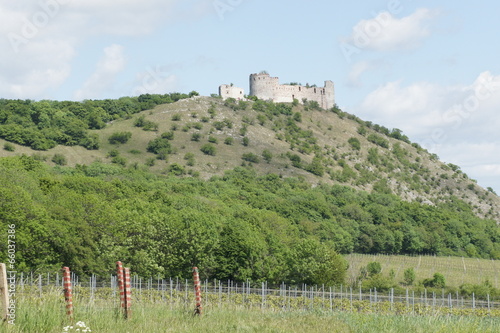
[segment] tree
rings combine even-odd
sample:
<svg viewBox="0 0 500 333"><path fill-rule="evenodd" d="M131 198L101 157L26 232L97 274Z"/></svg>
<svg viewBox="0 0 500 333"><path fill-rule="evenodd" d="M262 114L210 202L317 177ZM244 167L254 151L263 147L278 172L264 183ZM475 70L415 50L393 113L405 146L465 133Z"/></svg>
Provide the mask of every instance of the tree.
<svg viewBox="0 0 500 333"><path fill-rule="evenodd" d="M262 152L262 156L267 163L270 163L273 157L272 153L267 149L266 149Z"/></svg>
<svg viewBox="0 0 500 333"><path fill-rule="evenodd" d="M131 138L132 134L131 132L114 132L108 139L109 143L112 144L123 144L127 143L130 138Z"/></svg>
<svg viewBox="0 0 500 333"><path fill-rule="evenodd" d="M409 268L404 271L404 283L409 286L412 285L415 280L416 276L415 277L415 272L413 268Z"/></svg>
<svg viewBox="0 0 500 333"><path fill-rule="evenodd" d="M216 147L214 145L210 144L204 144L200 149L203 153L207 155L214 156L216 155Z"/></svg>
<svg viewBox="0 0 500 333"><path fill-rule="evenodd" d="M66 157L62 154L57 153L53 156L52 160L55 164L60 165L62 166L67 164L67 162Z"/></svg>
<svg viewBox="0 0 500 333"><path fill-rule="evenodd" d="M367 271L369 275L369 276L373 276L380 273L381 271L381 264L378 262L370 262L367 266Z"/></svg>

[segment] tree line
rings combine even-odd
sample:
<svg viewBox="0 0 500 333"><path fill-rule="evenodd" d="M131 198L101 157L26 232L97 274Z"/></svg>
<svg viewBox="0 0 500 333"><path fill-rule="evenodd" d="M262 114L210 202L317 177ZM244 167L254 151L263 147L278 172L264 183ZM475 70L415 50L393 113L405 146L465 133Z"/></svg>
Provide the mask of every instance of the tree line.
<svg viewBox="0 0 500 333"><path fill-rule="evenodd" d="M123 118L129 118L134 114L144 110L152 109L157 105L176 102L176 101L198 95L194 90L188 94L175 93L165 94L145 94L135 97L123 97L118 99L94 100L86 100L81 102L67 101L52 101L44 100L40 101L0 99L0 138L38 150L47 150L58 145L79 145L89 149L99 149L98 135L89 133L89 129L100 129L105 127L107 123L113 120Z"/></svg>
<svg viewBox="0 0 500 333"><path fill-rule="evenodd" d="M338 185L321 185L313 187L301 178L283 178L275 174L259 176L249 167L240 167L205 181L197 178L154 174L144 169L97 163L72 167L50 167L30 156L0 158L0 211L1 235L7 235L8 225L16 225L16 270L51 271L66 265L79 274L106 274L113 271L115 261L120 259L141 276L190 277L190 267L197 265L204 278L282 282L290 284L339 284L344 282L347 264L340 254L353 252L366 253L454 255L500 259L500 232L495 222L476 217L469 206L456 197L435 206L403 201L396 196L375 190L370 193ZM6 242L0 242L0 262L6 259Z"/></svg>

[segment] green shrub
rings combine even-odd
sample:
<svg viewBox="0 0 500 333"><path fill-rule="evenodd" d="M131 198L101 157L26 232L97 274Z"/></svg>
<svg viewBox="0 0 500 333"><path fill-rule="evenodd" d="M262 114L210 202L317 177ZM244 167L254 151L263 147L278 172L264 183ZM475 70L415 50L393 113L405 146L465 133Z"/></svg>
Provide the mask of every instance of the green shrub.
<svg viewBox="0 0 500 333"><path fill-rule="evenodd" d="M216 137L210 136L209 135L208 141L211 143L217 144L218 143L218 139Z"/></svg>
<svg viewBox="0 0 500 333"><path fill-rule="evenodd" d="M258 156L252 153L246 153L242 155L242 159L248 162L254 163L258 163L259 161L259 160Z"/></svg>
<svg viewBox="0 0 500 333"><path fill-rule="evenodd" d="M203 153L207 155L214 156L216 155L216 147L211 144L204 144L200 149Z"/></svg>
<svg viewBox="0 0 500 333"><path fill-rule="evenodd" d="M361 145L359 139L355 138L356 137L351 137L348 141L348 142L354 150L359 150L361 149Z"/></svg>
<svg viewBox="0 0 500 333"><path fill-rule="evenodd" d="M271 159L272 161L273 156L271 152L268 150L266 149L262 152L262 156L267 163L270 163Z"/></svg>
<svg viewBox="0 0 500 333"><path fill-rule="evenodd" d="M131 138L132 134L131 132L114 132L108 139L109 143L112 144L125 144Z"/></svg>
<svg viewBox="0 0 500 333"><path fill-rule="evenodd" d="M4 143L4 150L11 152L15 151L15 146L12 144L8 142Z"/></svg>
<svg viewBox="0 0 500 333"><path fill-rule="evenodd" d="M224 144L228 145L232 145L234 141L235 140L231 137L226 137L224 141Z"/></svg>
<svg viewBox="0 0 500 333"><path fill-rule="evenodd" d="M242 140L243 147L244 146L248 146L249 144L249 139L248 137L244 137Z"/></svg>
<svg viewBox="0 0 500 333"><path fill-rule="evenodd" d="M119 156L114 156L111 160L112 163L117 164L123 166L125 166L127 162L126 158L118 155Z"/></svg>
<svg viewBox="0 0 500 333"><path fill-rule="evenodd" d="M372 133L373 134L368 135L367 140L381 147L385 148L389 148L389 141L380 136L376 134Z"/></svg>
<svg viewBox="0 0 500 333"><path fill-rule="evenodd" d="M415 277L415 272L413 268L409 268L404 271L404 283L409 286L412 285L415 280L416 276Z"/></svg>
<svg viewBox="0 0 500 333"><path fill-rule="evenodd" d="M200 133L193 133L191 136L191 141L195 141L196 142L200 141L201 135Z"/></svg>
<svg viewBox="0 0 500 333"><path fill-rule="evenodd" d="M57 153L53 156L52 160L55 164L60 165L62 166L67 164L67 162L66 157L62 154Z"/></svg>

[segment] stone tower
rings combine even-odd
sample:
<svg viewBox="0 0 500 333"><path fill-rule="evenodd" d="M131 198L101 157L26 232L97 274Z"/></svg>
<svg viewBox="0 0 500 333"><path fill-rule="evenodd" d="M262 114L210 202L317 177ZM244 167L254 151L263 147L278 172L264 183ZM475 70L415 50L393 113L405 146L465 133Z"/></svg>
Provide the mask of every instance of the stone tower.
<svg viewBox="0 0 500 333"><path fill-rule="evenodd" d="M335 103L334 98L334 85L332 81L325 81L324 87L309 87L298 85L280 85L278 77L271 77L268 73L250 74L250 95L255 96L263 100L270 100L274 102L287 102L291 103L296 98L301 104L304 99L311 101L316 101L323 109L329 109L333 107Z"/></svg>

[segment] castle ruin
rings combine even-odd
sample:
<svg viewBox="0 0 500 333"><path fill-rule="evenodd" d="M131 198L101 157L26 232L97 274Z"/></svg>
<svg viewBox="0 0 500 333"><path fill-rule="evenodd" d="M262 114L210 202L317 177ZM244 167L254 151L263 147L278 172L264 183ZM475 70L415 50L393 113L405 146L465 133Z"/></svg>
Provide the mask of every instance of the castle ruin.
<svg viewBox="0 0 500 333"><path fill-rule="evenodd" d="M250 96L255 96L263 100L270 100L277 103L284 102L292 103L295 98L301 103L305 100L318 102L319 106L324 109L331 109L334 105L334 85L332 81L325 81L324 87L307 86L287 84L279 84L279 77L272 77L267 73L263 72L258 74L251 74L249 79L250 87ZM219 94L224 100L228 98L243 99L244 97L243 89L230 85L221 85L219 88Z"/></svg>

